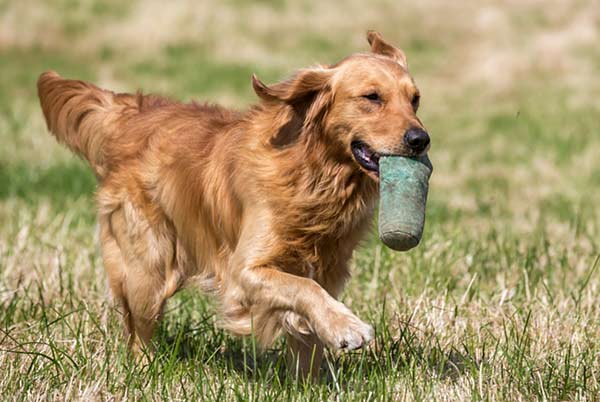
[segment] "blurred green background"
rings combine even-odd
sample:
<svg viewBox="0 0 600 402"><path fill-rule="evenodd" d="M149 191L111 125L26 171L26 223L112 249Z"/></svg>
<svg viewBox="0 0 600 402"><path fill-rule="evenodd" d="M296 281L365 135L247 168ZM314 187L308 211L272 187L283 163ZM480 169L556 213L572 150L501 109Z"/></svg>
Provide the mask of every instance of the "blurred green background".
<svg viewBox="0 0 600 402"><path fill-rule="evenodd" d="M365 399L368 395L404 399L591 399L598 396L600 310L596 307L600 283L596 267L600 243L600 5L595 1L365 1L328 2L308 0L240 1L0 0L0 306L0 345L0 389L23 398L118 398L154 392L164 398L198 398L227 383L222 398L266 398ZM403 255L384 249L374 234L354 256L354 276L342 300L377 327L379 346L358 356L331 356L328 380L316 388L294 389L273 383L275 368L262 362L263 373L250 386L237 366L247 346L217 331L210 301L188 292L177 297L161 331L165 356L181 356L169 339L183 335L193 358L174 360L165 375L163 360L146 366L129 363L119 345L119 317L107 301L105 281L95 239L94 178L88 168L47 134L34 86L39 74L52 68L65 77L84 79L113 90L155 92L186 100L210 101L241 109L256 101L250 82L252 72L268 83L283 79L296 69L316 63L333 63L350 53L367 51L366 29L375 29L406 52L410 69L422 94L420 116L432 137L430 156L435 168L431 184L425 237L420 248ZM111 355L120 357L111 378ZM235 358L221 350L233 349Z"/></svg>

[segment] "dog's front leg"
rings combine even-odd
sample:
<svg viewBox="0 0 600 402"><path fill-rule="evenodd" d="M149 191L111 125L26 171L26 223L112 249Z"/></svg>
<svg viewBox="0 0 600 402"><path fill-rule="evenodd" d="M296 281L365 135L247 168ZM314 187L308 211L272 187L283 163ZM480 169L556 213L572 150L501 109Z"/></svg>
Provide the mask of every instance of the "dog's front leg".
<svg viewBox="0 0 600 402"><path fill-rule="evenodd" d="M297 338L289 342L290 355L297 360L299 375L304 376L316 376L319 368L323 345L336 349L354 349L362 347L373 338L373 328L356 317L343 303L338 301L313 279L291 274L280 264L287 260L286 264L295 264L287 258L280 258L285 251L280 249L280 244L271 225L271 215L268 209L258 204L245 214L239 240L229 266L230 273L229 280L230 298L253 316L254 329L260 331L264 329L270 330L271 325L265 325L268 320L275 317L280 320L279 325L288 331L288 340L293 333ZM295 372L295 366L292 361L291 370Z"/></svg>
<svg viewBox="0 0 600 402"><path fill-rule="evenodd" d="M313 334L287 334L288 358L288 364L289 372L294 376L300 378L311 378L316 381L318 378L323 355L323 343Z"/></svg>
<svg viewBox="0 0 600 402"><path fill-rule="evenodd" d="M342 303L336 300L314 280L286 273L273 266L265 265L245 267L239 275L239 285L243 292L245 303L252 310L254 305L262 309L266 307L274 312L290 311L306 319L319 340L330 348L350 350L360 348L371 340L373 336L373 328L359 319Z"/></svg>

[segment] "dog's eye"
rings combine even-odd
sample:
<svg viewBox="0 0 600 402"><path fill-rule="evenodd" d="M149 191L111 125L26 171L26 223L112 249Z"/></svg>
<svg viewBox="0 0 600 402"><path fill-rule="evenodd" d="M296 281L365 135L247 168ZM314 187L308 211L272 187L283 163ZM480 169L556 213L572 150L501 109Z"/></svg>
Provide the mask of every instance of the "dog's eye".
<svg viewBox="0 0 600 402"><path fill-rule="evenodd" d="M377 92L373 92L362 96L364 98L370 100L370 101L379 103L381 102L381 98Z"/></svg>
<svg viewBox="0 0 600 402"><path fill-rule="evenodd" d="M415 94L412 99L411 101L411 105L412 105L414 111L417 111L418 107L419 109L420 100L420 96L419 94Z"/></svg>

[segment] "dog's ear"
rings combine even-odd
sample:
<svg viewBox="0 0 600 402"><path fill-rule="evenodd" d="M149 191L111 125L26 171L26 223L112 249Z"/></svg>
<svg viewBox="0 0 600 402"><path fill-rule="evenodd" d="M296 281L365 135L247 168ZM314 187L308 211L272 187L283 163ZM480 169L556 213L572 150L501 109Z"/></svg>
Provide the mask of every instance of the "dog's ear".
<svg viewBox="0 0 600 402"><path fill-rule="evenodd" d="M333 74L332 70L324 68L303 69L297 73L288 80L268 86L259 80L256 75L252 75L252 84L255 92L263 100L271 102L282 102L293 105L309 99L329 86L330 80Z"/></svg>
<svg viewBox="0 0 600 402"><path fill-rule="evenodd" d="M382 35L378 32L370 29L367 33L367 40L371 46L371 50L373 53L382 55L390 58L394 60L400 64L403 68L407 69L408 67L407 61L404 52L400 49L390 44L383 39Z"/></svg>

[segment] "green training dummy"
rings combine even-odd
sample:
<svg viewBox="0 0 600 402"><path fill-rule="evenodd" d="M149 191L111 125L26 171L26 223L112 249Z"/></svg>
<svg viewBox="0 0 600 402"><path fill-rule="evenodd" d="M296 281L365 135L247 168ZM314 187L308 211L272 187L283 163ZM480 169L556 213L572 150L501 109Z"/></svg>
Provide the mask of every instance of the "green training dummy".
<svg viewBox="0 0 600 402"><path fill-rule="evenodd" d="M418 245L422 236L425 218L425 211L428 189L428 181L432 171L432 166L427 156L412 158L397 156L382 156L379 161L380 186L379 235L385 245L395 250L406 251Z"/></svg>

